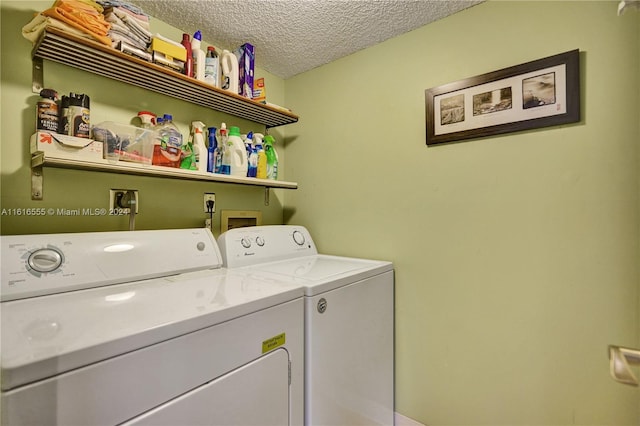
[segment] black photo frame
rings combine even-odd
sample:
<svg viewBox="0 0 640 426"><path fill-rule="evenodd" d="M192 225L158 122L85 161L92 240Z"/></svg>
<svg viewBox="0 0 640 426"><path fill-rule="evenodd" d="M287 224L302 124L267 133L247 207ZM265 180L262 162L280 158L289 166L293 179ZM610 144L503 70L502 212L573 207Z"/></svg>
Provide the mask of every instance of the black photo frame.
<svg viewBox="0 0 640 426"><path fill-rule="evenodd" d="M574 50L432 88L425 90L426 116L426 145L434 145L448 143L494 135L576 122L580 120L580 95L579 50Z"/></svg>

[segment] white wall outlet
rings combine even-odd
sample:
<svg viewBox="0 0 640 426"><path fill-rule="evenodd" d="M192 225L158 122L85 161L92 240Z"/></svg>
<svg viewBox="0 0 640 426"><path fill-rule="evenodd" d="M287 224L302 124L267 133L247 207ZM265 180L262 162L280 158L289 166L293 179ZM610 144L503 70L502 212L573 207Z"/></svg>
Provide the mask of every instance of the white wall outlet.
<svg viewBox="0 0 640 426"><path fill-rule="evenodd" d="M112 211L120 211L126 208L128 208L118 205L118 201L128 192L134 194L135 198L135 213L137 214L139 211L139 202L140 200L138 190L124 189L111 189L109 192L109 209Z"/></svg>
<svg viewBox="0 0 640 426"><path fill-rule="evenodd" d="M215 213L215 193L204 193L204 212L206 213L210 213L209 210L208 205L208 201L212 201L213 202L213 206L212 213Z"/></svg>

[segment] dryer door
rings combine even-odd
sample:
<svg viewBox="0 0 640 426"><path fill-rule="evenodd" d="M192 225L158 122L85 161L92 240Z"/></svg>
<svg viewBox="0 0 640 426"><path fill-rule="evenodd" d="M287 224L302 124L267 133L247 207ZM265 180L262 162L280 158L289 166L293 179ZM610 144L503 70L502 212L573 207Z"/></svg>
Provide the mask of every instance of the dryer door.
<svg viewBox="0 0 640 426"><path fill-rule="evenodd" d="M138 425L170 426L181 425L196 426L194 425L264 426L271 425L276 426L289 425L289 359L286 349L277 349L249 363L127 422L123 424L127 426Z"/></svg>

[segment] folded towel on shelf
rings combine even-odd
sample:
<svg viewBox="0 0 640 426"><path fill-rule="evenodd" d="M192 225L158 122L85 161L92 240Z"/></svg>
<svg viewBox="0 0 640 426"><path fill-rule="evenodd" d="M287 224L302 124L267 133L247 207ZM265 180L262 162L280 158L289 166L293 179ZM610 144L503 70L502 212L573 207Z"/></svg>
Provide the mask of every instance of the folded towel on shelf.
<svg viewBox="0 0 640 426"><path fill-rule="evenodd" d="M143 50L147 50L147 44L136 38L128 31L121 31L117 29L112 29L109 34L109 35L112 40L112 46L116 49L120 41L123 41L130 45Z"/></svg>
<svg viewBox="0 0 640 426"><path fill-rule="evenodd" d="M51 27L59 29L79 37L81 37L93 40L92 36L69 25L57 19L39 14L38 14L28 23L22 28L22 33L23 37L35 44L41 35L47 27Z"/></svg>
<svg viewBox="0 0 640 426"><path fill-rule="evenodd" d="M125 9L132 14L137 16L148 21L148 15L140 8L125 1L121 0L96 0L96 2L100 4L104 9L111 7L116 8L114 7L119 7Z"/></svg>
<svg viewBox="0 0 640 426"><path fill-rule="evenodd" d="M114 8L113 12L130 30L133 33L140 38L146 41L147 45L151 42L152 33L146 28L136 19L120 8Z"/></svg>
<svg viewBox="0 0 640 426"><path fill-rule="evenodd" d="M111 24L111 28L109 31L109 35L113 41L113 47L117 47L118 41L126 41L126 43L144 50L148 47L151 42L151 33L134 23L133 24L134 18L127 18L124 20L120 18L120 13L115 13L115 9L109 8L105 12L105 19Z"/></svg>
<svg viewBox="0 0 640 426"><path fill-rule="evenodd" d="M130 16L134 19L144 28L148 30L150 27L150 23L149 25L150 20L148 15L144 14L139 14L135 13L131 10L130 9L123 6L118 6L113 9L117 9Z"/></svg>
<svg viewBox="0 0 640 426"><path fill-rule="evenodd" d="M92 5L96 2L89 0L57 0L52 7L42 12L43 15L60 20L71 26L92 36L92 38L111 47L112 42L108 35L110 24L105 20L103 15ZM97 3L95 6L100 7Z"/></svg>

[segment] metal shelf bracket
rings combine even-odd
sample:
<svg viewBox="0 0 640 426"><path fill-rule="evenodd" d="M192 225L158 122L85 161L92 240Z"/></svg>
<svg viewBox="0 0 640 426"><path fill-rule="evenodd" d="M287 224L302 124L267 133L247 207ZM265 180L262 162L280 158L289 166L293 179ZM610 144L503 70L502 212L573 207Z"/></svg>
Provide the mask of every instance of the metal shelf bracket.
<svg viewBox="0 0 640 426"><path fill-rule="evenodd" d="M32 93L39 93L44 88L43 75L43 59L35 56L32 60Z"/></svg>
<svg viewBox="0 0 640 426"><path fill-rule="evenodd" d="M40 152L37 152L32 155L31 164L31 200L43 200L43 173L44 153Z"/></svg>

